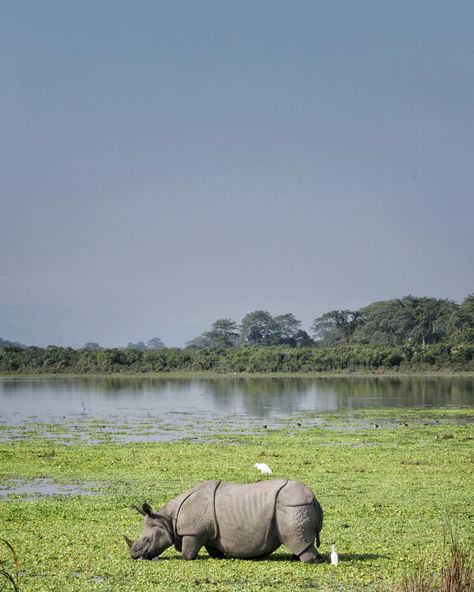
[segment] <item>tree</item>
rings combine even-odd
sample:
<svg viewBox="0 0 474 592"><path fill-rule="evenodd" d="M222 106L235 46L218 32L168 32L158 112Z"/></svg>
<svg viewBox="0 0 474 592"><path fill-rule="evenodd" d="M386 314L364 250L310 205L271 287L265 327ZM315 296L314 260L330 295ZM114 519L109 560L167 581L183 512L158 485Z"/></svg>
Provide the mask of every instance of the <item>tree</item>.
<svg viewBox="0 0 474 592"><path fill-rule="evenodd" d="M130 342L129 342L126 349L131 349L143 351L147 349L147 347L144 342L140 341L136 343Z"/></svg>
<svg viewBox="0 0 474 592"><path fill-rule="evenodd" d="M314 346L314 342L313 340L306 331L299 329L294 337L296 347L305 348L313 347Z"/></svg>
<svg viewBox="0 0 474 592"><path fill-rule="evenodd" d="M445 340L449 332L450 321L458 306L453 301L430 298L419 298L411 296L406 296L400 299L376 302L369 305L361 310L362 323L359 324L354 335L354 342L372 345L399 345L410 344L423 346L429 343L439 343Z"/></svg>
<svg viewBox="0 0 474 592"><path fill-rule="evenodd" d="M211 330L203 334L204 339L208 341L208 347L215 349L227 349L235 347L238 345L240 336L239 335L237 324L230 319L219 319L213 323Z"/></svg>
<svg viewBox="0 0 474 592"><path fill-rule="evenodd" d="M292 313L286 313L288 314L279 315L273 318L278 328L273 338L275 345L287 345L291 347L311 347L315 344L306 331L301 329L301 321L296 319Z"/></svg>
<svg viewBox="0 0 474 592"><path fill-rule="evenodd" d="M98 343L94 342L88 342L84 345L84 349L98 351L103 349Z"/></svg>
<svg viewBox="0 0 474 592"><path fill-rule="evenodd" d="M424 347L427 343L438 343L444 340L446 336L450 319L455 311L457 306L453 301L422 297L405 296L400 302L402 309L401 318L406 335L406 339L411 341L416 344L420 344Z"/></svg>
<svg viewBox="0 0 474 592"><path fill-rule="evenodd" d="M208 349L209 347L209 342L207 338L203 335L200 335L190 340L186 343L186 348L193 349Z"/></svg>
<svg viewBox="0 0 474 592"><path fill-rule="evenodd" d="M362 321L362 316L359 311L341 310L333 310L315 319L312 328L316 341L324 345L331 345L350 344L357 328Z"/></svg>
<svg viewBox="0 0 474 592"><path fill-rule="evenodd" d="M474 344L474 293L467 296L462 303L455 311L449 321L447 329L451 340L461 343L470 344Z"/></svg>
<svg viewBox="0 0 474 592"><path fill-rule="evenodd" d="M353 339L354 342L371 345L402 345L407 340L405 324L403 320L403 309L401 305L401 300L397 300L377 301L360 310L362 322L357 327Z"/></svg>
<svg viewBox="0 0 474 592"><path fill-rule="evenodd" d="M242 319L241 328L241 339L243 343L251 345L274 345L279 335L279 328L278 324L268 311L258 310L248 314Z"/></svg>
<svg viewBox="0 0 474 592"><path fill-rule="evenodd" d="M156 350L165 349L166 347L162 340L160 338L154 337L147 342L147 349L150 350Z"/></svg>
<svg viewBox="0 0 474 592"><path fill-rule="evenodd" d="M274 317L274 322L276 323L277 329L275 337L276 344L285 344L294 347L296 346L296 338L301 326L301 321L297 320L292 313L285 314Z"/></svg>
<svg viewBox="0 0 474 592"><path fill-rule="evenodd" d="M238 327L236 323L229 319L219 319L213 323L210 331L207 331L187 342L186 347L197 349L213 349L220 350L229 349L237 346L240 338L238 331Z"/></svg>

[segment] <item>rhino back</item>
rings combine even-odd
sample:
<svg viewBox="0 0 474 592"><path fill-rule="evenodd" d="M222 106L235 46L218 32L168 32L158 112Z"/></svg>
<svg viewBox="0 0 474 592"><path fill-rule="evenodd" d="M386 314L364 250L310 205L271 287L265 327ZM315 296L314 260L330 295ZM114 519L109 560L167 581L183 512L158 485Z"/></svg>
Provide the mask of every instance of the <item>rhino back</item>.
<svg viewBox="0 0 474 592"><path fill-rule="evenodd" d="M254 557L267 555L276 549L280 544L274 521L276 499L280 490L286 485L287 480L278 479L249 484L235 484L222 482L216 490L215 503L215 511L218 528L218 539L220 547L226 554L236 557Z"/></svg>
<svg viewBox="0 0 474 592"><path fill-rule="evenodd" d="M297 481L288 480L285 486L280 490L278 497L278 504L282 506L298 506L308 504L312 504L315 499L315 497L312 491L302 483Z"/></svg>
<svg viewBox="0 0 474 592"><path fill-rule="evenodd" d="M175 524L180 510L183 504L194 494L204 489L206 490L211 487L215 487L220 481L207 481L200 483L191 489L171 500L155 511L173 520L173 524Z"/></svg>

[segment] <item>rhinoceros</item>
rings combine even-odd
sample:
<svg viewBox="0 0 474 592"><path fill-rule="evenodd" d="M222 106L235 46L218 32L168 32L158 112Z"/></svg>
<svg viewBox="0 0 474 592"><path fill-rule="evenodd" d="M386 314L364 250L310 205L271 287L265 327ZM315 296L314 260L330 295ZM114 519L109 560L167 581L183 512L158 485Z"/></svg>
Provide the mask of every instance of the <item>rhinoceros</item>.
<svg viewBox="0 0 474 592"><path fill-rule="evenodd" d="M147 504L132 507L144 516L144 532L135 542L124 536L133 559L154 559L173 544L186 560L195 559L203 545L211 557L257 558L267 556L283 544L298 558L305 563L318 563L321 559L313 544L320 545L319 535L323 521L323 510L312 492L301 482L283 479L276 479L247 484L237 484L216 480L203 482L155 511Z"/></svg>

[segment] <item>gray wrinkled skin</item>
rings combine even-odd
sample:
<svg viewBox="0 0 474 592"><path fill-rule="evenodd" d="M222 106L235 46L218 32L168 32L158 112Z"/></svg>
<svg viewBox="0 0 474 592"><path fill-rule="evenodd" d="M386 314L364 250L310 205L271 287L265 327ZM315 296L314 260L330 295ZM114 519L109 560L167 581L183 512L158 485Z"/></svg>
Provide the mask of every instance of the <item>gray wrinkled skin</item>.
<svg viewBox="0 0 474 592"><path fill-rule="evenodd" d="M323 522L323 511L313 493L302 483L281 479L275 479L249 484L235 484L218 481L207 481L169 502L155 512L148 504L133 508L144 516L144 529L142 534L135 542L125 537L132 559L153 559L173 545L181 552L184 559L194 559L203 545L211 557L257 558L267 556L283 544L304 563L318 563L321 559L314 545L314 541L319 547L319 536Z"/></svg>

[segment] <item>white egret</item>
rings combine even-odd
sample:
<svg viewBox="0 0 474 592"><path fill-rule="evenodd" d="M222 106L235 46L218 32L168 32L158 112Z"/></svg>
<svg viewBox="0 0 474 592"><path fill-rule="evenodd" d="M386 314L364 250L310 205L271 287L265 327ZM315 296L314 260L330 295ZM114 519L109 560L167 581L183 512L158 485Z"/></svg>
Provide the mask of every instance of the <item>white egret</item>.
<svg viewBox="0 0 474 592"><path fill-rule="evenodd" d="M268 475L272 473L272 471L269 466L265 463L257 463L253 466L256 468L263 474L266 475Z"/></svg>
<svg viewBox="0 0 474 592"><path fill-rule="evenodd" d="M338 564L338 555L336 551L335 544L332 545L331 558L331 565L333 565L337 566Z"/></svg>

